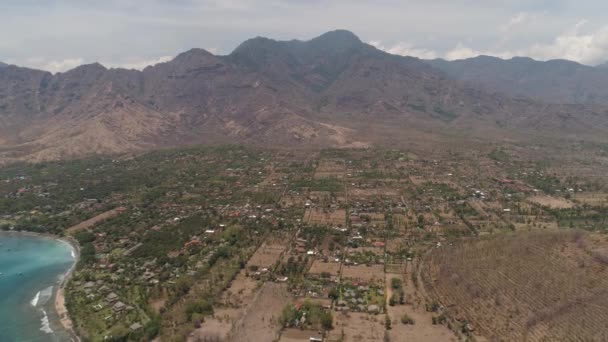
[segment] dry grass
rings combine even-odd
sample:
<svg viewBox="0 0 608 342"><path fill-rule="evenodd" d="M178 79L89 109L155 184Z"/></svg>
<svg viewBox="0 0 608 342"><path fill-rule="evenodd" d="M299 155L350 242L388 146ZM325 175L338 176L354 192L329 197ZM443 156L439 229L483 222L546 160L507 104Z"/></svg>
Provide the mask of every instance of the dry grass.
<svg viewBox="0 0 608 342"><path fill-rule="evenodd" d="M558 209L569 208L573 207L575 204L569 201L564 198L548 196L532 196L527 199L528 201L544 206Z"/></svg>
<svg viewBox="0 0 608 342"><path fill-rule="evenodd" d="M430 293L446 307L450 316L470 321L478 333L492 340L549 341L563 340L608 341L608 327L605 323L608 318L608 265L606 255L599 252L602 244L607 244L606 239L594 239L591 245L589 236L573 231L554 231L500 235L482 239L465 241L457 245L434 250L429 256L424 270L423 277Z"/></svg>
<svg viewBox="0 0 608 342"><path fill-rule="evenodd" d="M120 213L117 209L113 209L102 213L71 227L66 230L66 231L70 236L81 230L88 229L92 227L96 224L100 222L118 215Z"/></svg>

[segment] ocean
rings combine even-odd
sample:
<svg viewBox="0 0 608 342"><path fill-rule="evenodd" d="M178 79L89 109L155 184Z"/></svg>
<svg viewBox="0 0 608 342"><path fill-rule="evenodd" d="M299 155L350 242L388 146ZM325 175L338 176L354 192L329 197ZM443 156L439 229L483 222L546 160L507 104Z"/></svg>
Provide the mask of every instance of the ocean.
<svg viewBox="0 0 608 342"><path fill-rule="evenodd" d="M4 342L49 341L69 341L69 335L62 329L54 309L54 291L67 272L74 265L75 257L74 252L68 243L47 237L8 233L0 233L0 341Z"/></svg>

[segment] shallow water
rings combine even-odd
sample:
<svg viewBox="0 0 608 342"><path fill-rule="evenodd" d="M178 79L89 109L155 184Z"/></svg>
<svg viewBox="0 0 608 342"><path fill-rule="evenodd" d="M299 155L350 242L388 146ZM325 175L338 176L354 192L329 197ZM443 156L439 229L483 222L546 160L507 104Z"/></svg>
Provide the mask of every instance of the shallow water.
<svg viewBox="0 0 608 342"><path fill-rule="evenodd" d="M74 263L74 256L71 247L67 243L49 238L25 235L0 233L0 341L4 342L19 341L58 341L70 340L59 324L54 309L53 297L54 291L65 274Z"/></svg>

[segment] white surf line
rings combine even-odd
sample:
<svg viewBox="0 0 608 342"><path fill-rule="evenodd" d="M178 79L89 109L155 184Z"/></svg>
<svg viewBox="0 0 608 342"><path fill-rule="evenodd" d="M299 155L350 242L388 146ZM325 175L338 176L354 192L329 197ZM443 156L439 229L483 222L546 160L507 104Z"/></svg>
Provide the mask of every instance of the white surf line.
<svg viewBox="0 0 608 342"><path fill-rule="evenodd" d="M34 297L30 302L31 306L36 307L38 303L40 295L40 291L38 291Z"/></svg>
<svg viewBox="0 0 608 342"><path fill-rule="evenodd" d="M52 334L53 332L53 331L50 326L50 324L48 316L45 310L44 309L40 309L44 316L41 320L42 325L40 329L40 331L42 331L48 334Z"/></svg>

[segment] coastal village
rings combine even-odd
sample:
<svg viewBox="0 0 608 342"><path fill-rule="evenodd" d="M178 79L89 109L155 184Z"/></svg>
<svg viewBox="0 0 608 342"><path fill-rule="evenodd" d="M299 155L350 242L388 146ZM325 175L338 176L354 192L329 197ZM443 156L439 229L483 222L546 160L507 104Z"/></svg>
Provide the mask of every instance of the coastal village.
<svg viewBox="0 0 608 342"><path fill-rule="evenodd" d="M94 159L7 167L0 171L0 225L3 230L26 230L73 239L79 247L79 262L64 287L67 327L86 340L95 341L410 341L474 341L492 337L483 316L465 307L476 300L462 279L462 293L454 280L443 273L448 257L464 241L486 241L519 234L555 234L576 227L588 233L600 247L605 245L608 228L608 176L601 167L590 163L583 170L550 163L539 163L514 150L494 146L484 154L452 151L426 154L397 150L356 149L309 151L256 150L229 146L160 151L114 159ZM444 287L454 281L454 290Z"/></svg>

